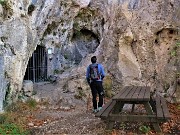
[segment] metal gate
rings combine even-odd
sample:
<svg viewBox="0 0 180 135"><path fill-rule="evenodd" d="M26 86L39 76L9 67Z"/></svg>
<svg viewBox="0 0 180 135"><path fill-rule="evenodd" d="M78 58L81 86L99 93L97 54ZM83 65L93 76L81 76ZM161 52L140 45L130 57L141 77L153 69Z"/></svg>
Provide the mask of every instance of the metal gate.
<svg viewBox="0 0 180 135"><path fill-rule="evenodd" d="M34 82L42 82L47 80L47 54L45 48L46 47L38 46L37 47L32 56L29 60L25 75L24 80L32 80Z"/></svg>

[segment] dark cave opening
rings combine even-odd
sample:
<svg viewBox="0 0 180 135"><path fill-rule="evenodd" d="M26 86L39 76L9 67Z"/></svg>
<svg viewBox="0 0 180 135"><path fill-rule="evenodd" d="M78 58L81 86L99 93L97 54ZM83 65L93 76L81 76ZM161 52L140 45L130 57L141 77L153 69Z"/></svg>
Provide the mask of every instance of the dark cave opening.
<svg viewBox="0 0 180 135"><path fill-rule="evenodd" d="M100 43L99 39L97 35L91 31L86 29L82 29L79 31L83 34L81 35L87 36L91 36L92 39L96 39L98 43Z"/></svg>
<svg viewBox="0 0 180 135"><path fill-rule="evenodd" d="M99 45L100 43L100 41L97 35L93 32L87 29L82 29L78 31L76 30L75 30L71 40L73 45L71 48L69 48L67 47L63 52L64 54L68 54L68 58L66 57L65 59L70 62L76 64L74 65L78 65L84 57L87 57L85 56L91 53L94 53Z"/></svg>
<svg viewBox="0 0 180 135"><path fill-rule="evenodd" d="M47 54L45 49L46 48L38 45L36 49L32 55L32 56L29 60L26 70L24 78L24 80L30 80L34 82L42 82L47 80Z"/></svg>
<svg viewBox="0 0 180 135"><path fill-rule="evenodd" d="M73 34L72 40L80 38L78 39L81 40L82 40L83 37L88 37L94 39L96 39L98 43L100 43L99 39L97 35L91 31L87 29L82 29L79 31L75 30Z"/></svg>

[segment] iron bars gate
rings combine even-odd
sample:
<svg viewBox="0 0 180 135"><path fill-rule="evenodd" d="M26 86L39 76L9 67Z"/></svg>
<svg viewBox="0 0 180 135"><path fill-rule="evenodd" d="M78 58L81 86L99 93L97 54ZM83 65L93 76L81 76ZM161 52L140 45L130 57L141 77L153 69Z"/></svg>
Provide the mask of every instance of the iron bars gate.
<svg viewBox="0 0 180 135"><path fill-rule="evenodd" d="M47 54L45 49L46 48L38 45L32 56L29 60L25 75L24 80L30 80L34 82L42 82L47 80Z"/></svg>

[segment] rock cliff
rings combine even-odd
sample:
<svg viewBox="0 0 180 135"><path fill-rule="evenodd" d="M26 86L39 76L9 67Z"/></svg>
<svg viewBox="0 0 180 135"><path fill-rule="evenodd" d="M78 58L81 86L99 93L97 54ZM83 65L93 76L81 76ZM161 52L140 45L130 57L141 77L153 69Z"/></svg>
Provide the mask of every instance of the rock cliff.
<svg viewBox="0 0 180 135"><path fill-rule="evenodd" d="M180 10L180 0L65 0L14 0L0 0L0 77L1 94L0 101L5 100L9 102L16 101L21 93L22 85L28 63L38 45L44 47L47 52L50 47L52 50L52 59L47 58L48 68L48 76L57 73L60 78L69 78L71 82L76 79L76 87L84 87L86 66L90 63L90 56L97 55L99 61L104 65L107 75L110 76L113 82L113 89L121 88L125 85L147 85L152 87L152 92L157 92L165 96L171 101L180 101L180 88L179 84L180 72ZM2 110L2 103L0 104L0 110Z"/></svg>

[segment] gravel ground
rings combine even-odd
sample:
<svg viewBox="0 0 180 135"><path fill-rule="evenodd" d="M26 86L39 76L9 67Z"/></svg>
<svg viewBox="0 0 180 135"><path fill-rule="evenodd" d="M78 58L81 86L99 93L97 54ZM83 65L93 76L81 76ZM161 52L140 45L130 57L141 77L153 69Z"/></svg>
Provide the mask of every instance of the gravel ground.
<svg viewBox="0 0 180 135"><path fill-rule="evenodd" d="M97 134L101 135L105 134L105 123L99 118L95 117L95 115L92 111L92 103L90 103L91 108L90 106L87 110L87 105L86 101L82 100L75 99L74 97L74 93L64 93L60 86L48 83L42 83L34 85L34 89L38 92L37 93L38 98L45 100L50 100L51 104L46 106L45 107L41 106L42 108L40 112L36 112L35 117L38 119L43 119L48 118L53 120L42 126L32 128L32 135L53 135L51 134L60 135L66 135L64 134L73 135L85 134L88 135L97 135ZM57 100L60 98L61 102Z"/></svg>
<svg viewBox="0 0 180 135"><path fill-rule="evenodd" d="M94 117L95 116L91 113L80 113L78 114L69 116L65 118L63 118L57 121L55 121L47 125L36 130L35 134L38 135L50 135L54 134L59 135L68 134L68 135L72 134L73 135L78 134L76 135L84 134L91 135L104 134L104 128L105 126L103 122L99 119Z"/></svg>

